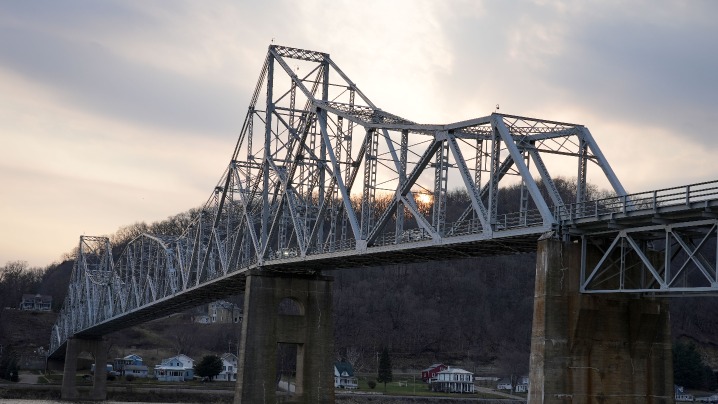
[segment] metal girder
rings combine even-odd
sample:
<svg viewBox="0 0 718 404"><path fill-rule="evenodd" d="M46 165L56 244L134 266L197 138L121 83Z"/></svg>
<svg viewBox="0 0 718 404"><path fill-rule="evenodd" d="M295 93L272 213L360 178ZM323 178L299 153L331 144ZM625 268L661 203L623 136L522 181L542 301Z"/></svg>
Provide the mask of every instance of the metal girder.
<svg viewBox="0 0 718 404"><path fill-rule="evenodd" d="M636 264L647 268L643 275L652 282L646 290L675 290L686 273L716 287L715 258L702 251L715 232L715 222L701 240L688 231L692 225L672 225L662 240L674 256L686 255L681 265L656 266L646 235L661 228L631 231L661 217L682 218L713 214L718 208L718 185L712 183L628 196L586 127L574 124L498 113L448 124L420 124L378 108L326 53L272 45L268 50L228 167L202 208L180 236L142 235L131 241L113 262L108 239L82 237L66 301L51 335L53 353L72 335L97 335L236 292L250 270L313 274L325 269L374 265L442 258L531 252L539 235L552 228L562 234L584 234L586 244L611 235L610 250L595 271L585 274L585 289L603 280L608 268L620 268L618 276L630 281ZM592 174L611 184L616 197L592 202L586 188ZM567 195L556 180L565 170L579 174L576 195ZM502 197L502 192L518 183L525 192L521 202ZM616 222L628 228L622 237L606 229ZM601 170L587 170L589 164L597 164ZM363 130L362 136L353 136L354 130Z"/></svg>
<svg viewBox="0 0 718 404"><path fill-rule="evenodd" d="M582 262L581 291L585 293L634 293L657 294L698 294L718 291L718 267L716 259L716 246L718 242L718 221L714 219L671 224L639 227L620 231L614 234L598 234L582 236Z"/></svg>

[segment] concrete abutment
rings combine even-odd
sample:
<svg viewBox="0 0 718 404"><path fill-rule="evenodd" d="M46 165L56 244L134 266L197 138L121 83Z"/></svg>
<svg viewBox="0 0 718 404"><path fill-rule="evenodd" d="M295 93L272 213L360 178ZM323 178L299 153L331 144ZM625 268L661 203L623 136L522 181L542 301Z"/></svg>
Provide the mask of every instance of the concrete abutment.
<svg viewBox="0 0 718 404"><path fill-rule="evenodd" d="M61 392L61 400L79 400L77 399L100 401L106 400L107 394L107 370L106 366L107 362L107 345L105 339L83 339L76 337L70 337L67 341ZM93 356L95 367L93 378L93 385L88 396L81 395L78 390L76 384L77 367L78 357L83 352L88 352Z"/></svg>
<svg viewBox="0 0 718 404"><path fill-rule="evenodd" d="M245 291L244 312L235 396L234 403L334 403L332 296L332 281L330 277L266 274L256 272L247 276ZM277 353L279 344L296 344L296 372L294 393L286 396L277 394ZM298 314L286 314L280 310L280 303L285 299L290 299L300 307Z"/></svg>
<svg viewBox="0 0 718 404"><path fill-rule="evenodd" d="M588 295L579 293L581 260L580 244L562 242L555 239L544 239L539 242L537 252L536 279L530 365L531 369L528 403L532 404L555 403L674 403L671 342L668 306L667 300L616 294ZM588 250L588 262L597 257L598 251Z"/></svg>

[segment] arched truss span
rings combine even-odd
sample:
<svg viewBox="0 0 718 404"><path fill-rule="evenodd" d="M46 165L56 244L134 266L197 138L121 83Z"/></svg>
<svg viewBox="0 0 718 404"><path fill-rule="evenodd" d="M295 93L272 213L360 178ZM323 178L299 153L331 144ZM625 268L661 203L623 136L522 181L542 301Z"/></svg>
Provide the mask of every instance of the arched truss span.
<svg viewBox="0 0 718 404"><path fill-rule="evenodd" d="M181 236L142 235L130 242L114 263L107 238L83 237L64 308L53 331L52 353L73 333L103 332L100 326L124 317L152 317L152 306L162 305L162 313L170 312L172 296L191 296L176 301L186 305L218 294L217 287L235 291L242 273L250 269L314 273L323 269L431 259L435 257L488 255L532 251L539 235L552 230L567 235L573 230L588 232L615 225L616 218L662 213L685 219L665 206L693 206L696 195L709 201L695 209L712 209L717 195L711 191L685 191L686 202L661 201L654 192L647 209L645 196L628 196L588 129L582 125L496 113L450 124L420 124L378 108L326 53L271 45L264 62L229 164L204 205ZM607 184L615 199L592 202L588 183ZM519 198L506 198L508 186L518 191ZM576 180L566 188L559 182L572 177Z"/></svg>

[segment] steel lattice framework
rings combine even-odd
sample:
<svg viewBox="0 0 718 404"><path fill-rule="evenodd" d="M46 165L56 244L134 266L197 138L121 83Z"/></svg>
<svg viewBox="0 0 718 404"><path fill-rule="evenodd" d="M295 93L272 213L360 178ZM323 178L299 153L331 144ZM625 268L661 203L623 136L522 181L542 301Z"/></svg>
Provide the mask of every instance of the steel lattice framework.
<svg viewBox="0 0 718 404"><path fill-rule="evenodd" d="M626 193L586 126L495 113L484 117L443 125L420 124L379 109L342 71L326 53L270 45L235 148L227 168L197 217L181 236L143 235L132 241L114 263L106 238L82 237L68 296L52 335L51 352L56 352L70 335L96 336L239 291L247 270L308 272L365 265L535 251L537 236L548 231L583 236L607 231L622 214L629 219L648 209ZM609 183L616 200L588 201L587 183ZM567 174L576 178L573 200L565 201L555 179ZM502 186L520 187L519 201L503 198ZM584 275L587 284L604 278L594 275Z"/></svg>

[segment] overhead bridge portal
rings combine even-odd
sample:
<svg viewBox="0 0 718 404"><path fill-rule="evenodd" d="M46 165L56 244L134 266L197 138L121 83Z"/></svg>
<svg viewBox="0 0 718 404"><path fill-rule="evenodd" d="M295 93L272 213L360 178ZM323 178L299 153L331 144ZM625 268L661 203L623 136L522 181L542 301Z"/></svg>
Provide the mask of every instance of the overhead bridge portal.
<svg viewBox="0 0 718 404"><path fill-rule="evenodd" d="M334 403L332 364L331 270L398 263L511 254L538 251L529 402L625 402L672 402L673 391L667 302L659 296L718 292L716 264L718 181L628 195L587 128L581 125L497 113L452 124L420 124L381 110L341 71L328 54L273 45L269 48L236 145L226 169L192 224L179 235L143 235L130 242L116 259L106 237L82 237L65 304L51 335L50 360L65 360L64 399L78 398L72 379L78 350L93 350L108 333L244 291L245 310L235 402L276 401L275 358L278 344L297 345L297 379L293 402ZM292 299L299 308L299 315L282 314L277 308L283 299ZM104 398L103 366L99 366L93 397ZM608 184L611 193L599 199L592 184ZM518 198L506 198L506 187L517 190Z"/></svg>

